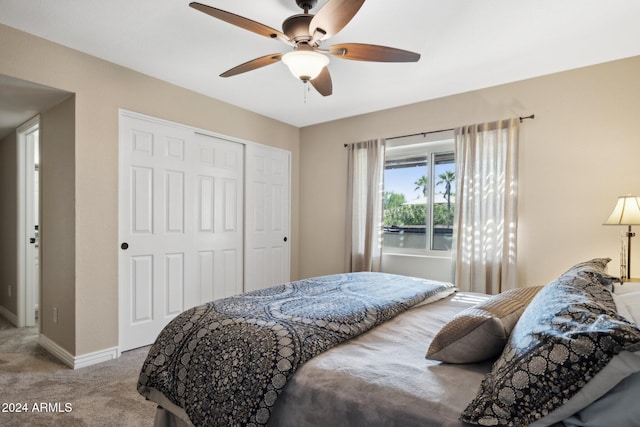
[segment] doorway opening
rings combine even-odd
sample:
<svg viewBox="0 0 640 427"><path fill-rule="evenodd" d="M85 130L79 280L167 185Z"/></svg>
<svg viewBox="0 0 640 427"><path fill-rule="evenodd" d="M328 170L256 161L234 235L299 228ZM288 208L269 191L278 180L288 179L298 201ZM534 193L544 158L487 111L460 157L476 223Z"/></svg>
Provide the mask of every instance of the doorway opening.
<svg viewBox="0 0 640 427"><path fill-rule="evenodd" d="M17 128L18 174L18 269L17 273L18 283L17 295L18 327L32 327L38 324L40 301L40 239L39 235L40 203L40 181L39 176L40 154L40 116L36 116Z"/></svg>

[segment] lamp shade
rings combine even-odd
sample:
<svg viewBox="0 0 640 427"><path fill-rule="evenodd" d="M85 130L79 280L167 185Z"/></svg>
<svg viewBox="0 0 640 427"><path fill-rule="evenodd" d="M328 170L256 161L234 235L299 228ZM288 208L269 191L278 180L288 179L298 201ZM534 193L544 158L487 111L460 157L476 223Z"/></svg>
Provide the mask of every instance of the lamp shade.
<svg viewBox="0 0 640 427"><path fill-rule="evenodd" d="M640 225L640 197L628 195L626 196L620 196L612 212L608 218L604 223L604 225Z"/></svg>
<svg viewBox="0 0 640 427"><path fill-rule="evenodd" d="M329 58L327 56L317 52L306 50L297 50L284 54L282 57L282 61L286 64L293 75L298 78L304 81L315 79L329 62Z"/></svg>

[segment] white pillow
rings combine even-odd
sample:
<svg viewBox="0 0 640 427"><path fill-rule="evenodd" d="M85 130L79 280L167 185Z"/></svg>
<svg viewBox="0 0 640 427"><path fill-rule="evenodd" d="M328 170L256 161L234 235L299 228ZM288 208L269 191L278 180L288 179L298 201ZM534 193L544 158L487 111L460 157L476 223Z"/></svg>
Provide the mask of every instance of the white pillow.
<svg viewBox="0 0 640 427"><path fill-rule="evenodd" d="M619 314L629 321L636 324L640 324L640 291L636 292L632 292L620 294L612 294Z"/></svg>
<svg viewBox="0 0 640 427"><path fill-rule="evenodd" d="M608 364L579 390L572 398L563 405L550 413L546 416L530 424L530 427L543 427L550 426L567 418L587 407L600 398L605 395L619 383L628 377L639 372L640 372L640 352L631 353L633 352L622 351L618 355L614 356ZM606 416L615 419L615 414L607 413ZM611 411L614 412L620 409L611 407ZM617 424L609 424L613 426Z"/></svg>
<svg viewBox="0 0 640 427"><path fill-rule="evenodd" d="M582 410L568 418L562 421L565 427L576 427L581 426L586 427L617 426L637 426L640 419L640 407L637 403L637 397L640 390L640 371L624 379L604 396Z"/></svg>

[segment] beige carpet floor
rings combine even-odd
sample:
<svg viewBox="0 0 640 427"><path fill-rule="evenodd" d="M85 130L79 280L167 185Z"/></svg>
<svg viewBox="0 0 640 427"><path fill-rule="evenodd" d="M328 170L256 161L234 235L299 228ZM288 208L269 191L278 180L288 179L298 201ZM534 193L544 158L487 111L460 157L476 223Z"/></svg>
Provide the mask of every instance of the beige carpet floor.
<svg viewBox="0 0 640 427"><path fill-rule="evenodd" d="M155 405L138 394L136 388L138 374L149 347L126 352L118 359L75 370L68 368L38 345L37 328L14 328L0 317L0 426L152 426L155 412Z"/></svg>

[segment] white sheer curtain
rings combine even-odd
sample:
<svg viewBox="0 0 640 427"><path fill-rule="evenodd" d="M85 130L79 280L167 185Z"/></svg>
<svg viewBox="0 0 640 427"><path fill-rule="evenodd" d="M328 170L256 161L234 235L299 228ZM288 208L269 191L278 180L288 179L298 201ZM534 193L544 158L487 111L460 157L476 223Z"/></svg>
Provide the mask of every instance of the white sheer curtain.
<svg viewBox="0 0 640 427"><path fill-rule="evenodd" d="M517 186L518 164L518 118L462 127L455 130L456 184L456 201L453 254L455 265L455 282L460 290L494 294L517 287L516 255L517 237Z"/></svg>
<svg viewBox="0 0 640 427"><path fill-rule="evenodd" d="M376 139L347 145L348 155L347 209L346 228L346 269L351 272L360 271L380 271L381 267L383 186L383 178L385 151L385 139Z"/></svg>

